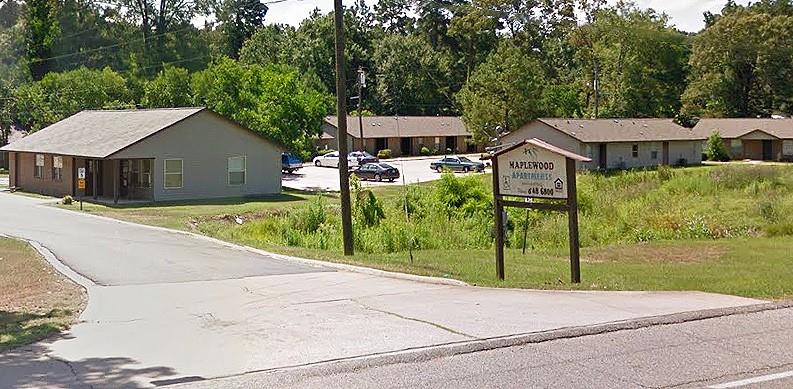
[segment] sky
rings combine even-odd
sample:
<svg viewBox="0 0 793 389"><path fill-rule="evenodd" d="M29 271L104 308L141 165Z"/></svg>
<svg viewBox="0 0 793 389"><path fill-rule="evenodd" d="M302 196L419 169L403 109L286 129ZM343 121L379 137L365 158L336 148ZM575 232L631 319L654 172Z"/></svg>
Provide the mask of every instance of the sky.
<svg viewBox="0 0 793 389"><path fill-rule="evenodd" d="M697 32L704 27L703 13L707 11L716 12L720 11L726 0L635 0L638 6L645 8L652 8L659 12L664 12L670 16L670 22L682 31ZM270 9L266 17L266 23L283 23L298 26L301 21L308 16L314 8L318 8L325 13L333 9L333 0L286 0L283 2L269 5ZM746 4L750 0L737 0L738 4ZM366 0L367 4L372 5L378 0ZM353 4L352 0L344 0L345 5Z"/></svg>

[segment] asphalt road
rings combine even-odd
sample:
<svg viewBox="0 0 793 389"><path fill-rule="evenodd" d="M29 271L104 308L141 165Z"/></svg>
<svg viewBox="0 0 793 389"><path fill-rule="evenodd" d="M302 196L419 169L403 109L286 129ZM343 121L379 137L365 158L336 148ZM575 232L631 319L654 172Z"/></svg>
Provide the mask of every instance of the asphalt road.
<svg viewBox="0 0 793 389"><path fill-rule="evenodd" d="M259 371L420 350L447 345L468 347L509 337L540 334L562 328L582 328L675 313L758 304L758 300L696 292L641 292L541 291L471 287L454 283L435 283L359 269L341 268L281 257L182 233L116 221L51 207L39 200L0 192L0 233L33 240L52 251L64 264L95 281L85 281L89 299L86 309L68 333L0 356L0 388L33 387L148 387L193 379L204 380Z"/></svg>
<svg viewBox="0 0 793 389"><path fill-rule="evenodd" d="M314 191L339 191L339 178L337 169L326 167L317 167L307 163L303 168L292 174L283 174L282 185L287 188ZM408 184L438 180L441 174L429 168L430 163L443 157L440 156L429 158L409 158L384 161L399 169L403 177L392 183L386 182L362 181L363 187L386 186L397 186L402 185L403 179ZM467 155L470 159L479 161L479 155ZM454 173L462 176L465 173ZM467 173L471 174L482 174L480 173Z"/></svg>
<svg viewBox="0 0 793 389"><path fill-rule="evenodd" d="M408 363L367 366L363 364L331 364L286 371L266 372L184 385L197 388L260 388L267 387L290 388L529 388L735 388L740 387L763 388L792 388L793 381L793 309L780 309L690 322L551 341Z"/></svg>

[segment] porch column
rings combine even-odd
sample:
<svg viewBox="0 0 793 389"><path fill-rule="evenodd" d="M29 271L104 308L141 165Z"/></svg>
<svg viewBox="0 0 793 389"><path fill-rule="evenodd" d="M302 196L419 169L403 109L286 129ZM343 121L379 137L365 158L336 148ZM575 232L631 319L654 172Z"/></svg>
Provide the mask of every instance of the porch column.
<svg viewBox="0 0 793 389"><path fill-rule="evenodd" d="M92 191L93 199L96 200L98 196L97 193L98 193L98 189L97 185L98 181L97 176L97 171L99 167L99 163L98 160L92 160L89 162L92 166Z"/></svg>
<svg viewBox="0 0 793 389"><path fill-rule="evenodd" d="M113 180L114 190L113 188L114 194L114 204L118 203L119 196L120 172L120 160L112 160L113 168Z"/></svg>

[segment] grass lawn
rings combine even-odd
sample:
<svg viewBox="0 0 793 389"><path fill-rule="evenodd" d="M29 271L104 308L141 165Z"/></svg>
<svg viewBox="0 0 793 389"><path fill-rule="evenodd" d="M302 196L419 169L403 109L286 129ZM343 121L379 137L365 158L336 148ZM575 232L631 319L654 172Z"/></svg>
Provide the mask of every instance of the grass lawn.
<svg viewBox="0 0 793 389"><path fill-rule="evenodd" d="M316 195L290 191L278 198L256 199L235 199L168 205L121 207L85 205L88 212L125 220L201 233L212 237L288 255L367 266L386 270L451 278L482 286L554 289L631 290L697 290L771 299L793 298L793 192L793 169L789 166L728 166L597 174L586 173L579 176L579 194L582 253L582 285L570 285L565 215L554 213L535 213L527 220L523 210L511 209L506 256L506 281L496 280L492 242L492 210L474 211L474 217L439 204L436 183L414 184L411 203L417 208L412 224L405 223L402 186L379 187L372 190L385 209L385 218L378 226L356 229L356 256L344 257L341 252L337 196L326 197L326 206L310 200ZM490 199L491 175L481 175L471 180L481 188L470 191L473 197L482 192ZM519 248L524 226L530 226L528 254L523 256ZM420 240L410 262L406 243L412 235ZM463 193L470 183L454 187L453 193ZM234 221L237 214L245 221L240 226Z"/></svg>
<svg viewBox="0 0 793 389"><path fill-rule="evenodd" d="M24 242L0 237L0 352L19 346L35 342L66 329L75 321L85 301L85 292L81 287L71 282L56 271L32 248Z"/></svg>

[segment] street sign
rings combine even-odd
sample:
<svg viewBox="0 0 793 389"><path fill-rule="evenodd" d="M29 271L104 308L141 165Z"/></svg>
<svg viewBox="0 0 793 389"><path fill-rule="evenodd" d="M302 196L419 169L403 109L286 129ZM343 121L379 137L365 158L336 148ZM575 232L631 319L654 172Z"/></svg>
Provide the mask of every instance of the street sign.
<svg viewBox="0 0 793 389"><path fill-rule="evenodd" d="M78 179L84 180L86 177L86 168L82 167L81 167L79 168L78 169Z"/></svg>
<svg viewBox="0 0 793 389"><path fill-rule="evenodd" d="M499 155L497 160L499 179L499 195L506 196L563 199L567 199L566 184L566 157L534 144L528 143Z"/></svg>
<svg viewBox="0 0 793 389"><path fill-rule="evenodd" d="M82 179L78 179L78 189L85 189L86 187L86 180L81 178Z"/></svg>
<svg viewBox="0 0 793 389"><path fill-rule="evenodd" d="M495 212L496 240L496 271L499 279L505 279L504 258L505 230L504 226L504 207L508 206L521 208L559 211L568 213L568 222L571 270L571 279L573 283L580 283L579 239L576 182L576 161L589 162L590 159L549 144L541 140L534 138L508 145L494 150L489 157L493 162L493 185ZM513 201L509 197L522 197L525 201ZM534 198L548 199L544 202L538 203L533 201Z"/></svg>

